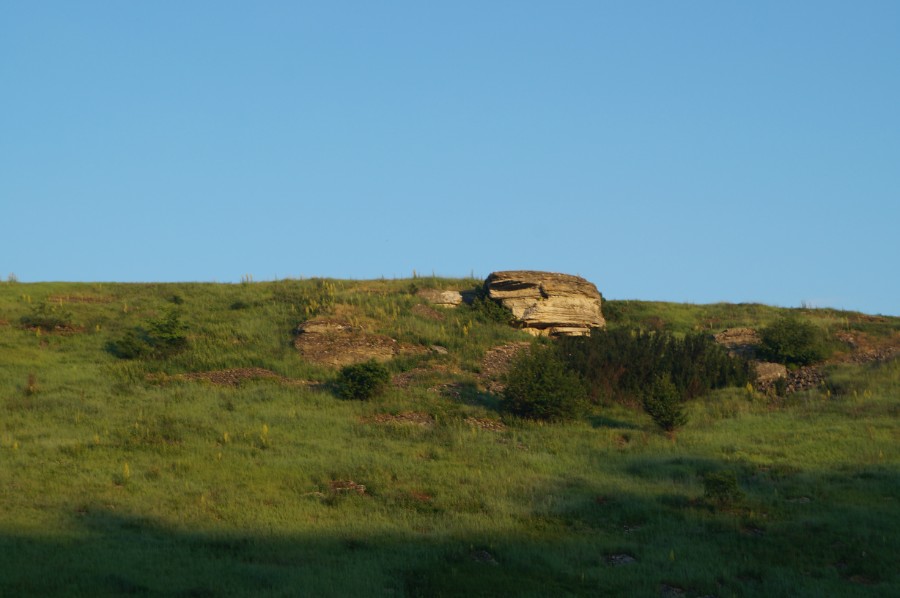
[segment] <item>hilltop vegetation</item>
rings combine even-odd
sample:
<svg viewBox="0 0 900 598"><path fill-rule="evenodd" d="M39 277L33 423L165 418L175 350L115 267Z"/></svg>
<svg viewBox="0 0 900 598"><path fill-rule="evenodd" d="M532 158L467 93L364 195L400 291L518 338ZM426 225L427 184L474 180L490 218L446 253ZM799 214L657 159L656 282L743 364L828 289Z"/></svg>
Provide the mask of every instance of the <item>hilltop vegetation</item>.
<svg viewBox="0 0 900 598"><path fill-rule="evenodd" d="M507 315L484 297L454 309L434 308L417 293L423 289L474 289L479 280L420 278L376 281L296 280L239 284L0 284L0 554L0 595L465 595L885 595L900 595L896 561L900 548L900 436L898 426L900 319L829 310L790 310L760 305L691 305L633 301L604 301L608 340L554 342L533 338L509 325ZM797 393L755 387L750 374L707 339L727 327L778 331L787 316L812 331L821 352L788 365L796 371L810 361L821 383ZM502 375L518 358L547 389L549 423L511 403L516 391L530 397L528 383ZM653 396L675 396L687 422L667 435L641 407ZM342 371L329 354L342 346L369 347L381 364ZM650 343L629 360L617 361L621 347L643 336ZM317 345L314 330L339 331L341 341ZM583 399L569 412L566 397Z"/></svg>

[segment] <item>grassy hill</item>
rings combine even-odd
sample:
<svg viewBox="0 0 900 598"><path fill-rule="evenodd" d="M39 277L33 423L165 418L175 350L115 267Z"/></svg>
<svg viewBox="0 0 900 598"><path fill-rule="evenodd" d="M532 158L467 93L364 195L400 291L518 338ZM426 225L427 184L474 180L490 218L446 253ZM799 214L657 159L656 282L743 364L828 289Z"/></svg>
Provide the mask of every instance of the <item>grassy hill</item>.
<svg viewBox="0 0 900 598"><path fill-rule="evenodd" d="M567 423L532 422L505 415L498 390L506 354L535 339L496 320L488 309L465 306L446 311L429 306L416 292L422 288L471 289L481 281L422 278L378 281L296 280L240 284L0 283L0 595L412 595L847 596L900 595L900 426L900 360L887 357L900 338L900 319L829 310L789 310L825 333L833 355L818 367L826 383L782 398L747 388L724 388L687 404L689 423L676 434L663 434L637 406L608 401L592 404L588 415ZM338 323L349 331L348 341L391 348L392 385L386 395L368 402L341 400L333 388L338 371L326 359L330 347L295 347L296 326L313 320ZM684 333L714 333L730 327L763 328L789 311L762 305L689 305L633 301L604 302L609 326ZM169 351L163 343L130 360L117 357L127 339L143 342L170 317L182 325L186 345ZM710 480L736 480L739 496L718 500Z"/></svg>

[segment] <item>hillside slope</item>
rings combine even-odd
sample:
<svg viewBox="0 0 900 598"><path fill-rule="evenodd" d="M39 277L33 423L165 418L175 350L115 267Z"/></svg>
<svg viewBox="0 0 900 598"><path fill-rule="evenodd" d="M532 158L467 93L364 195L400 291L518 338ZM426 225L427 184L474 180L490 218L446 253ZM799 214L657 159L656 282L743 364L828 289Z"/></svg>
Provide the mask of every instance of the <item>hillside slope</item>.
<svg viewBox="0 0 900 598"><path fill-rule="evenodd" d="M608 327L711 334L730 328L762 328L789 312L822 329L833 349L816 387L781 397L746 388L721 390L688 403L689 423L676 435L661 434L642 411L626 404L602 401L573 423L545 424L512 418L502 410L503 373L516 354L539 340L509 326L492 305L481 302L449 309L429 304L421 289L474 290L479 280L422 278L378 281L296 280L241 284L0 283L0 553L0 595L243 595L303 593L385 595L897 595L900 591L895 555L900 554L900 364L897 359L900 319L831 310L789 310L754 304L689 305L634 301L604 301ZM343 354L383 359L393 378L384 397L364 403L339 399L333 386ZM710 474L734 475L739 493L728 498L710 493ZM149 347L141 345L147 337L173 341Z"/></svg>

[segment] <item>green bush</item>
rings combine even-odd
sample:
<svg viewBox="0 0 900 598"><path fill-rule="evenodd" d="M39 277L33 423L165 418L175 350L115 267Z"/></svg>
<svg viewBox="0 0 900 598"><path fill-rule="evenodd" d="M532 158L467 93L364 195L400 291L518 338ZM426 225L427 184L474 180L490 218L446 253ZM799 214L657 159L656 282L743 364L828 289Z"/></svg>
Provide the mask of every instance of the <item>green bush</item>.
<svg viewBox="0 0 900 598"><path fill-rule="evenodd" d="M778 320L761 330L760 335L761 339L760 356L768 360L788 365L807 365L825 359L829 353L824 333L813 324L801 320L794 316L789 316Z"/></svg>
<svg viewBox="0 0 900 598"><path fill-rule="evenodd" d="M725 505L732 504L741 500L744 496L738 484L736 476L734 472L729 470L718 472L712 472L708 473L703 476L704 493L705 498L719 505Z"/></svg>
<svg viewBox="0 0 900 598"><path fill-rule="evenodd" d="M687 417L684 407L684 402L677 389L668 377L661 377L655 381L643 398L642 405L644 410L660 428L668 432L674 431L687 423Z"/></svg>
<svg viewBox="0 0 900 598"><path fill-rule="evenodd" d="M710 390L730 386L743 386L754 379L754 371L746 359L731 355L706 335L694 334L678 338L667 332L647 332L640 330L615 329L593 331L590 337L574 337L559 339L560 349L568 367L580 373L589 384L592 400L642 401L647 393L660 378L667 379L673 384L680 399L690 399L703 395Z"/></svg>
<svg viewBox="0 0 900 598"><path fill-rule="evenodd" d="M586 403L586 390L585 385L579 374L567 368L555 347L535 345L523 353L514 363L507 376L502 405L510 413L530 419L557 421L571 419L580 414Z"/></svg>
<svg viewBox="0 0 900 598"><path fill-rule="evenodd" d="M346 366L340 370L337 381L339 394L346 399L359 400L368 400L383 394L390 381L390 374L385 366L373 360L362 363Z"/></svg>
<svg viewBox="0 0 900 598"><path fill-rule="evenodd" d="M23 326L27 328L39 328L46 331L52 331L58 329L65 329L71 325L71 313L65 310L60 306L51 304L46 302L43 302L32 308L31 313L21 318L20 321Z"/></svg>
<svg viewBox="0 0 900 598"><path fill-rule="evenodd" d="M169 310L161 318L149 320L145 327L137 327L127 331L122 337L108 344L107 349L115 356L124 359L133 359L142 357L163 358L176 354L187 347L187 325L182 322L179 312L175 310Z"/></svg>
<svg viewBox="0 0 900 598"><path fill-rule="evenodd" d="M481 287L476 290L475 295L472 301L468 306L469 308L479 320L488 323L498 323L508 325L514 324L515 319L511 311L498 302L489 297L485 288Z"/></svg>

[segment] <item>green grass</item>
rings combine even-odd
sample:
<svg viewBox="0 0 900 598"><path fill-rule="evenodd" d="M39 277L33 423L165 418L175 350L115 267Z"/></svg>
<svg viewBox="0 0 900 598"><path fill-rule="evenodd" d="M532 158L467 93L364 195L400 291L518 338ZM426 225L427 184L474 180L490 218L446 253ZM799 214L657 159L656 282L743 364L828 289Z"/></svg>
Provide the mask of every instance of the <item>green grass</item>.
<svg viewBox="0 0 900 598"><path fill-rule="evenodd" d="M477 376L483 351L497 344L530 338L463 307L445 312L443 322L416 315L411 286L468 289L479 281L422 278L403 281L285 281L244 284L0 284L0 429L0 595L390 595L399 596L510 595L538 596L599 595L659 596L663 585L683 588L688 596L890 596L900 594L897 559L900 554L900 363L829 368L829 391L801 393L777 402L745 389L726 389L688 404L689 424L674 436L664 435L640 409L615 404L595 406L588 416L567 424L538 424L506 417L496 411L497 398L480 389ZM315 313L352 318L361 326L407 343L446 346L448 355L429 353L394 360L390 369L441 368L413 385L370 402L342 401L327 389L337 371L302 361L292 346L292 329ZM659 327L677 332L767 324L785 311L764 305L679 305L609 301L609 325ZM106 351L108 342L174 306L189 326L189 349L165 360L123 361ZM303 386L262 379L228 387L174 378L178 373L258 366L288 377L326 384ZM42 302L61 300L77 332L63 335L24 329L18 323ZM888 336L900 328L897 318L873 319L816 309L803 314L830 330L864 325L868 334ZM720 506L704 499L703 474L734 471L744 499ZM372 424L372 415L408 411L428 413L434 425ZM505 430L488 431L466 424L466 417L504 418ZM351 481L366 486L363 494L332 489L333 481ZM613 566L609 558L622 553L636 558L633 564Z"/></svg>

